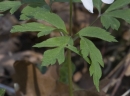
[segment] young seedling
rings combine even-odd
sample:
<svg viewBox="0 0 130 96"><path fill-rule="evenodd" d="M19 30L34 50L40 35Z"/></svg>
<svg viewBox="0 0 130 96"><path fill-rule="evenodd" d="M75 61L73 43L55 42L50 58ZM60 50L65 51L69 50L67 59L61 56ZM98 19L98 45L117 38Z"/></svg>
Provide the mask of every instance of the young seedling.
<svg viewBox="0 0 130 96"><path fill-rule="evenodd" d="M46 47L50 47L51 49L46 50L43 55L43 58L41 66L47 66L55 64L57 60L58 63L64 65L60 68L63 70L59 71L68 74L60 77L68 76L69 87L70 92L70 96L73 96L72 79L72 68L73 70L71 59L71 51L72 51L81 56L86 62L90 64L90 69L89 67L90 75L94 77L93 78L94 85L95 85L98 91L99 91L99 81L101 77L102 74L101 69L101 65L103 68L104 64L103 61L102 56L99 50L94 44L92 41L87 38L88 37L98 38L108 42L117 42L117 40L110 33L105 30L106 29L111 28L117 31L120 26L120 23L118 19L119 18L124 20L129 23L130 23L130 10L129 8L123 9L121 8L123 7L130 3L130 0L80 0L50 0L49 6L45 1L46 0L23 0L19 1L4 1L0 2L0 12L3 12L9 10L12 15L21 5L26 4L28 5L23 8L23 9L20 16L20 20L28 20L33 18L38 20L42 20L52 25L50 26L49 26L36 22L27 23L19 25L15 25L11 30L11 33L20 32L31 32L36 31L38 32L37 36L39 37L47 35L56 30L57 31L62 34L61 36L57 37L53 37L46 40L33 46L34 47L39 47L37 48ZM72 35L72 7L73 9L72 3L75 2L82 2L85 7L89 12L93 13L93 4L95 8L96 7L99 13L98 17L97 18L96 17L94 22L92 22L91 26L85 27L75 34L73 33ZM70 16L67 18L70 18L69 29L69 31L67 31L66 27L63 20L56 14L51 11L51 5L55 2L69 2L70 6ZM98 19L100 19L102 24L102 26L106 28L104 29L98 27L92 27L93 23ZM103 14L101 11L102 2L107 4L111 4L105 11ZM74 41L79 38L80 40L80 47L79 49L74 46ZM65 56L65 49L67 49L66 52L67 53Z"/></svg>

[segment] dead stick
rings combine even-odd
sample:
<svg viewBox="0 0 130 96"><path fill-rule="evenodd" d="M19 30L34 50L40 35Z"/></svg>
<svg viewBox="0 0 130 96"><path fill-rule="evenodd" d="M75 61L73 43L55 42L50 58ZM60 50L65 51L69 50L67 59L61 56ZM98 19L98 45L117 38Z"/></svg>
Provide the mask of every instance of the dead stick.
<svg viewBox="0 0 130 96"><path fill-rule="evenodd" d="M0 88L2 88L6 90L8 92L12 94L15 94L15 90L12 88L3 84L0 84Z"/></svg>
<svg viewBox="0 0 130 96"><path fill-rule="evenodd" d="M125 57L124 57L122 61L109 73L107 77L106 75L106 78L110 78L121 66L121 64L122 66L125 61L127 56Z"/></svg>
<svg viewBox="0 0 130 96"><path fill-rule="evenodd" d="M126 71L130 63L129 55L128 53L127 57L126 61L128 59L128 61L129 62L125 61L126 62L125 67L122 73L119 78L119 81L117 82L115 87L113 91L111 96L115 96L115 94L120 85Z"/></svg>

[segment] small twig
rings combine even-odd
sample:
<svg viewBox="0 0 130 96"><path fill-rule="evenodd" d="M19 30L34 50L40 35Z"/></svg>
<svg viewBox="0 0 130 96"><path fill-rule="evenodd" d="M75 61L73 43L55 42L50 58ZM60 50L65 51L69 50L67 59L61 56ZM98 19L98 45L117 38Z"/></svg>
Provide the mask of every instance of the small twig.
<svg viewBox="0 0 130 96"><path fill-rule="evenodd" d="M117 91L117 90L119 87L123 78L128 67L130 63L129 55L130 53L128 53L127 58L125 61L126 62L125 67L122 73L119 78L119 81L117 82L115 87L113 91L111 96L115 96L115 94Z"/></svg>
<svg viewBox="0 0 130 96"><path fill-rule="evenodd" d="M122 78L119 78L117 82L116 81L116 85L113 91L111 96L115 96L115 94L117 91L117 90L121 83Z"/></svg>
<svg viewBox="0 0 130 96"><path fill-rule="evenodd" d="M128 90L123 94L120 96L126 96L130 94L130 89Z"/></svg>
<svg viewBox="0 0 130 96"><path fill-rule="evenodd" d="M65 36L64 35L61 31L60 34L61 36Z"/></svg>
<svg viewBox="0 0 130 96"><path fill-rule="evenodd" d="M114 73L115 75L115 73L121 66L122 65L123 65L125 61L127 56L125 57L124 57L122 61L118 64L117 65L106 77L106 78L110 78Z"/></svg>
<svg viewBox="0 0 130 96"><path fill-rule="evenodd" d="M115 85L118 80L117 79L113 79L112 81L111 79L111 82L105 86L102 90L105 92L107 92L110 87Z"/></svg>
<svg viewBox="0 0 130 96"><path fill-rule="evenodd" d="M6 90L8 92L12 94L15 94L15 90L12 88L3 84L0 84L0 88L2 88Z"/></svg>

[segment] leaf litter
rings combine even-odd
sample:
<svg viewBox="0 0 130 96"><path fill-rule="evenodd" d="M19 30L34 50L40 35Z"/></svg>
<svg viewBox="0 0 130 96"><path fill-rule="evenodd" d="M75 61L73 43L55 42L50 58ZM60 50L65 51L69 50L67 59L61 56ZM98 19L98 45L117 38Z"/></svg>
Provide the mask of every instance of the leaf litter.
<svg viewBox="0 0 130 96"><path fill-rule="evenodd" d="M42 74L38 68L32 63L28 61L16 61L13 66L14 66L15 72L15 74L11 77L13 77L14 83L18 83L18 84L20 87L20 91L26 96L69 96L69 88L67 84L62 83L58 81L59 77L58 69L58 65L53 65L49 67L45 74ZM104 95L100 95L105 93L102 91L99 93L97 92L95 88L92 88L88 90L78 90L74 91L74 96L106 96Z"/></svg>

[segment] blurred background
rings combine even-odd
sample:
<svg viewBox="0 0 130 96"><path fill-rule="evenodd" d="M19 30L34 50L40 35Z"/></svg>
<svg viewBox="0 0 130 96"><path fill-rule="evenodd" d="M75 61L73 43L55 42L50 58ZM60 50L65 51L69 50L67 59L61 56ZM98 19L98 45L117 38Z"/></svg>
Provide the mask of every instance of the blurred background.
<svg viewBox="0 0 130 96"><path fill-rule="evenodd" d="M11 15L8 11L4 12L4 16L0 17L0 88L6 88L6 92L5 96L14 96L14 90L12 77L11 77L14 72L13 63L18 60L27 60L36 64L40 64L43 56L43 52L48 48L37 48L31 47L35 44L42 41L47 39L47 38L55 36L59 36L60 34L56 32L53 32L49 35L38 38L37 36L37 32L31 32L15 33L11 34L10 31L13 25L20 24L22 24L26 22L41 22L42 24L42 21L38 21L32 19L28 21L19 21L19 16L20 18L21 11L24 6L23 6L13 15ZM130 96L130 43L130 25L122 20L121 21L120 19L121 25L118 31L110 29L106 30L110 32L114 36L115 36L118 41L119 42L113 43L109 43L98 39L92 38L90 38L99 49L101 51L105 65L105 67L101 69L103 73L101 80L105 80L106 78L110 79L110 82L104 81L106 83L100 83L103 85L103 89L106 93L105 96ZM73 80L75 84L82 88L87 89L91 88L93 86L93 82L92 77L89 76L89 72L88 71L89 65L86 63L84 61L81 57L74 53L72 53L72 62L76 65L76 69L73 75ZM73 6L73 33L77 32L81 29L85 27L90 25L96 18L98 14L98 10L94 9L94 14L90 14L83 6L82 4L78 3L74 3ZM54 3L52 6L52 11L60 16L64 21L68 30L69 26L69 3ZM103 28L102 24L101 24L100 20L97 20L93 25L93 26L97 26ZM76 40L75 45L77 47L79 47L79 40ZM103 10L109 6L104 5ZM129 5L125 7L130 7Z"/></svg>

